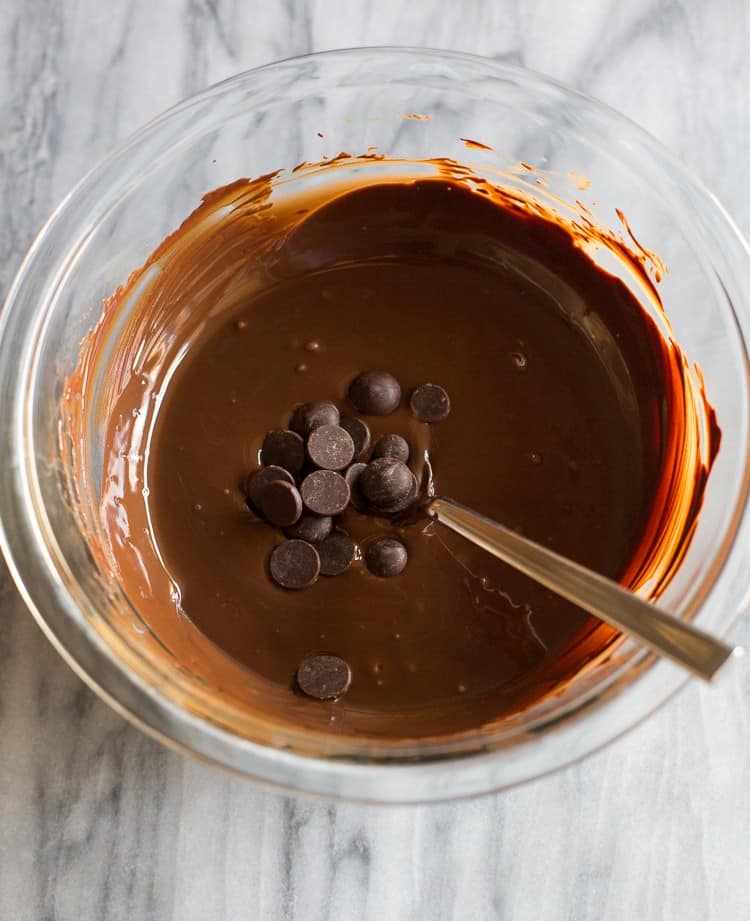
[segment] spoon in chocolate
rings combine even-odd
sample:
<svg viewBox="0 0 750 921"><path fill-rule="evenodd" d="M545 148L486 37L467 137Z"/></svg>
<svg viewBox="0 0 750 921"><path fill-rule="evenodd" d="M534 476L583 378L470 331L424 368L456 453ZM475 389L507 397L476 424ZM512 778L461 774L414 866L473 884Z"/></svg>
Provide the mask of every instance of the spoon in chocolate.
<svg viewBox="0 0 750 921"><path fill-rule="evenodd" d="M502 525L446 497L432 495L421 508L433 520L444 525L559 595L641 642L654 653L668 658L705 680L711 680L731 655L742 655L742 648L728 645L690 624L641 599L614 581L598 574L548 549Z"/></svg>

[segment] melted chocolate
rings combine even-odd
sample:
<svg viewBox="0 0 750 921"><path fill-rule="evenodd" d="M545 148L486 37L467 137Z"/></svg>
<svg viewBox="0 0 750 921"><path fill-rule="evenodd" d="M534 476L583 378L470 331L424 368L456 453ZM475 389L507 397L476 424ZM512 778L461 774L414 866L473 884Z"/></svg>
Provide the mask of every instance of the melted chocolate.
<svg viewBox="0 0 750 921"><path fill-rule="evenodd" d="M663 335L622 280L596 267L566 226L511 195L448 174L419 179L350 181L272 200L269 178L216 192L109 304L105 327L128 306L130 316L102 412L108 438L102 506L107 554L123 587L149 626L182 663L268 719L335 733L406 739L457 733L497 721L542 697L609 648L617 633L441 527L421 520L395 531L389 522L348 509L341 523L362 546L378 535L398 536L408 546L409 564L399 577L378 580L357 560L346 573L301 592L286 592L268 579L268 558L282 535L247 511L242 490L267 430L286 426L296 403L329 399L347 413L347 385L360 371L382 367L396 376L404 390L400 407L388 417L366 417L373 439L395 431L408 439L416 473L428 449L438 490L627 585L663 584L682 556L700 504L707 467L699 455L687 459L678 442L688 418L681 354ZM327 653L345 658L353 677L345 699L325 704L294 695L294 675L304 657ZM410 391L425 381L439 382L450 394L451 414L437 426L423 425L408 409ZM102 329L84 360L96 371ZM151 287L134 294L155 267L160 270Z"/></svg>

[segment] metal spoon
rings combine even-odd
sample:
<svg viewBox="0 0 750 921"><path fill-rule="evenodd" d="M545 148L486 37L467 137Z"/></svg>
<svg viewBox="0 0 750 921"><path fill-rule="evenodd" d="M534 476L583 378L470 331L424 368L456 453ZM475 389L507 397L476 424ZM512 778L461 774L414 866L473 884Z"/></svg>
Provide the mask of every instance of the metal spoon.
<svg viewBox="0 0 750 921"><path fill-rule="evenodd" d="M710 680L731 655L742 655L742 648L728 645L686 622L640 599L617 583L590 570L526 538L490 519L448 498L438 496L427 500L422 509L430 518L444 525L561 596L636 639L658 655L667 657L705 680Z"/></svg>

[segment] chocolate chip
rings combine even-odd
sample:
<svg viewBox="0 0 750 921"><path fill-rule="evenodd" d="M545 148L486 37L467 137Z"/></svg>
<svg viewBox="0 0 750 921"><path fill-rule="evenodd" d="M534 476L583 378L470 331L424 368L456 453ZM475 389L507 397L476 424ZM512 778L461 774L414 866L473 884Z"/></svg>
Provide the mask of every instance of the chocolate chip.
<svg viewBox="0 0 750 921"><path fill-rule="evenodd" d="M408 463L410 452L410 448L408 442L402 436L395 434L386 434L377 441L374 447L372 454L373 458L386 457L392 457L404 463Z"/></svg>
<svg viewBox="0 0 750 921"><path fill-rule="evenodd" d="M287 469L274 465L270 465L257 471L248 478L246 490L247 497L252 506L257 510L260 511L261 496L266 486L270 483L276 481L283 481L294 485L294 479Z"/></svg>
<svg viewBox="0 0 750 921"><path fill-rule="evenodd" d="M356 551L356 546L353 540L343 531L338 529L317 547L320 559L320 574L326 576L336 576L345 572L349 567L354 559Z"/></svg>
<svg viewBox="0 0 750 921"><path fill-rule="evenodd" d="M308 436L316 427L323 425L337 425L339 421L339 411L333 403L325 401L303 403L295 409L290 421L290 428L304 438Z"/></svg>
<svg viewBox="0 0 750 921"><path fill-rule="evenodd" d="M321 425L313 430L307 439L307 454L310 461L318 467L330 470L340 470L347 466L352 461L355 452L354 443L348 432L338 425Z"/></svg>
<svg viewBox="0 0 750 921"><path fill-rule="evenodd" d="M366 414L379 416L388 415L396 409L401 399L401 388L395 377L388 372L378 371L368 371L360 374L350 384L348 394L350 400L357 410Z"/></svg>
<svg viewBox="0 0 750 921"><path fill-rule="evenodd" d="M432 424L443 421L448 415L451 409L449 395L441 386L430 383L426 383L415 389L411 396L410 405L413 412L421 422Z"/></svg>
<svg viewBox="0 0 750 921"><path fill-rule="evenodd" d="M371 439L371 435L368 425L357 417L345 416L341 416L339 424L344 430L348 432L353 441L355 450L354 459L357 460L361 458L369 448Z"/></svg>
<svg viewBox="0 0 750 921"><path fill-rule="evenodd" d="M301 517L293 526L286 528L285 533L288 538L304 540L316 544L324 540L330 535L333 525L331 516L322 516L309 513L305 513Z"/></svg>
<svg viewBox="0 0 750 921"><path fill-rule="evenodd" d="M403 571L408 561L408 554L404 544L393 538L383 537L375 540L368 546L364 557L366 566L371 573L382 578L394 577Z"/></svg>
<svg viewBox="0 0 750 921"><path fill-rule="evenodd" d="M287 540L275 548L271 554L269 567L272 579L281 587L292 590L298 590L306 588L312 585L317 581L320 569L320 560L317 552L311 544L301 540Z"/></svg>
<svg viewBox="0 0 750 921"><path fill-rule="evenodd" d="M277 480L268 484L262 492L260 500L260 509L265 517L270 523L279 527L288 527L298 521L302 512L302 502L300 494L295 486L281 480Z"/></svg>
<svg viewBox="0 0 750 921"><path fill-rule="evenodd" d="M318 470L310 474L303 480L300 490L303 501L306 507L314 514L334 516L344 511L350 500L350 491L346 480L339 474L330 470Z"/></svg>
<svg viewBox="0 0 750 921"><path fill-rule="evenodd" d="M402 499L378 508L381 513L388 515L393 515L404 511L412 505L417 498L419 489L419 484L416 476L412 472L412 485L407 495Z"/></svg>
<svg viewBox="0 0 750 921"><path fill-rule="evenodd" d="M289 430L273 430L268 432L263 442L261 453L262 462L264 466L276 465L285 469L294 475L301 471L305 460L304 442L298 434Z"/></svg>
<svg viewBox="0 0 750 921"><path fill-rule="evenodd" d="M376 509L386 508L394 505L407 497L412 488L413 480L412 474L408 467L401 461L388 457L374 459L361 474L358 481L358 485L366 501Z"/></svg>
<svg viewBox="0 0 750 921"><path fill-rule="evenodd" d="M305 695L320 700L333 700L345 694L351 684L351 670L346 661L337 656L325 654L308 656L302 661L297 671L296 679L298 687Z"/></svg>
<svg viewBox="0 0 750 921"><path fill-rule="evenodd" d="M359 511L364 511L367 504L359 488L359 478L361 474L366 468L368 464L362 463L355 463L348 468L345 474L345 478L350 489L350 501L352 506Z"/></svg>

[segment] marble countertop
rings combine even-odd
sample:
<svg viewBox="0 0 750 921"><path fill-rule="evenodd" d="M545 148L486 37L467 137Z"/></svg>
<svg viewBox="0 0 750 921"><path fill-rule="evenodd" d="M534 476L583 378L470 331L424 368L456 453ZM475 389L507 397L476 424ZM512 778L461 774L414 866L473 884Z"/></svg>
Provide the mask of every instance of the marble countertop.
<svg viewBox="0 0 750 921"><path fill-rule="evenodd" d="M503 795L436 807L381 808L304 802L260 791L251 784L165 750L122 720L89 692L47 644L4 573L0 576L0 921L188 921L192 919L294 921L527 921L735 921L750 916L750 670L738 669L714 690L691 684L647 723L583 763ZM746 233L750 233L750 194L745 183L750 153L750 14L744 0L718 0L714 3L479 0L451 3L440 0L246 0L245 4L223 0L0 0L0 293L4 294L32 237L55 204L92 163L143 121L186 95L239 70L293 54L344 46L391 43L451 47L509 60L549 74L615 105L655 134L716 192ZM735 638L750 646L750 623L744 622Z"/></svg>

